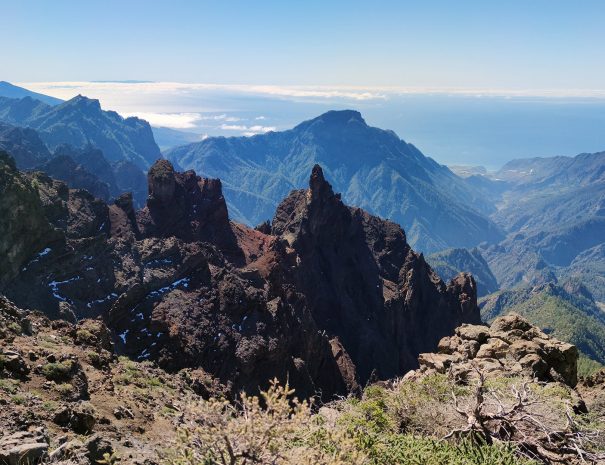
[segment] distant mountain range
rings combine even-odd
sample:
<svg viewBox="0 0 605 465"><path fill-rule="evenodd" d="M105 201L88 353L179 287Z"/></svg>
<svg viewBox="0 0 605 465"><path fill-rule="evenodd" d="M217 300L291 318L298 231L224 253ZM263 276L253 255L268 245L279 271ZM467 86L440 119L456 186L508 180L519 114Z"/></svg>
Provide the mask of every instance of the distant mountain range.
<svg viewBox="0 0 605 465"><path fill-rule="evenodd" d="M123 118L114 112L102 110L98 101L79 96L65 102L35 93L7 83L0 83L0 148L11 154L19 169L44 171L55 178L67 182L71 187L86 189L105 201L126 191L132 191L135 206L143 206L147 196L147 186L144 171L161 156L148 123L137 118Z"/></svg>
<svg viewBox="0 0 605 465"><path fill-rule="evenodd" d="M58 146L67 143L78 148L93 146L101 150L109 162L128 160L138 165L141 169L146 170L157 159L161 157L160 149L155 142L150 126L146 121L133 117L124 119L114 111L102 111L99 101L80 96L59 104L52 106L27 96L19 99L0 97L0 121L13 125L35 129L48 148L52 150Z"/></svg>
<svg viewBox="0 0 605 465"><path fill-rule="evenodd" d="M406 242L428 255L425 262L447 282L461 272L473 273L477 284L472 291L482 297L482 317L488 320L510 311L517 311L548 332L578 345L587 364L604 363L605 316L605 152L567 157L515 159L493 174L480 167L446 167L433 161L393 132L368 126L358 111L331 111L288 130L249 137L212 137L201 140L199 135L163 128L151 128L147 122L102 110L98 101L79 96L65 102L42 101L29 91L0 82L0 147L13 157L5 161L6 173L14 171L12 158L20 170L46 172L6 178L27 206L33 203L30 187L37 185L47 216L54 218L59 211L49 199L60 198L66 208L55 220L62 224L71 217L77 228L93 235L113 221L111 234L121 234L133 226L132 237L161 235L166 227L177 236L187 230L189 223L218 199L221 206L202 222L195 220L190 224L205 242L207 234L232 254L233 240L245 230L247 239L241 243L242 251L256 255L248 249L257 238L279 236L293 244L292 221L296 216L300 254L310 236L321 235L329 245L315 260L322 264L328 255L339 263L342 244L331 236L340 234L336 210L324 210L320 226L309 229L308 220L296 209L277 206L285 196L292 205L304 205L309 191L296 190L308 183L308 175L315 163L323 165L326 178L340 194L334 196L330 187L330 202L346 201L403 226ZM195 176L189 171L177 176L179 187L163 181L172 177L173 168L162 161L150 173L149 190L145 173L161 155L155 137L163 148L179 143L187 144L164 152L178 170L193 170L222 181L205 180L199 187L208 199L195 197L185 210L182 197L166 206L163 199L177 189L180 195L191 195ZM381 263L391 246L389 236L376 235L367 224L362 231L356 226L349 233L371 244L372 252ZM39 250L48 238L54 240L50 230L29 220L42 233L20 240L20 231L8 231L0 249L8 250L11 241L26 240L28 248ZM255 231L228 221L225 199L232 219L260 227ZM82 207L94 216L94 222L80 224ZM148 207L137 226L134 209L147 203ZM69 191L48 176L87 191ZM363 297L355 289L347 306ZM7 269L14 276L20 265L10 262ZM213 229L217 217L223 223L220 231ZM349 276L339 278L348 291ZM133 192L133 198L119 195L127 190ZM310 287L325 285L321 278ZM139 227L150 228L143 236ZM115 205L104 204L114 198Z"/></svg>
<svg viewBox="0 0 605 465"><path fill-rule="evenodd" d="M0 123L0 148L11 154L19 169L44 171L53 178L66 182L70 187L88 190L92 194L106 201L127 191L132 191L135 205L140 206L144 204L147 196L146 178L144 172L135 164L126 160L110 163L106 159L102 151L92 146L87 146L83 148L76 148L68 144L59 145L52 153L44 143L36 130Z"/></svg>
<svg viewBox="0 0 605 465"><path fill-rule="evenodd" d="M483 246L481 250L502 287L510 287L519 284L535 284L555 280L559 277L584 274L583 280L593 294L600 300L605 300L602 277L595 280L587 276L578 268L581 263L586 264L587 255L591 256L590 263L593 268L605 268L601 251L605 245L605 152L591 154L581 154L575 157L536 158L512 161L490 177L494 180L483 177L479 190L492 199L498 208L491 216L492 220L508 233L506 239L498 245ZM475 176L466 179L473 182Z"/></svg>
<svg viewBox="0 0 605 465"><path fill-rule="evenodd" d="M280 199L305 183L308 172L315 163L323 164L327 178L348 202L403 225L410 244L430 255L427 259L445 279L461 270L476 274L480 296L502 289L562 282L570 278L582 281L599 303L605 300L605 152L571 157L536 158L511 161L494 174L480 167L457 166L450 169L432 160L391 131L370 127L356 110L331 111L288 130L249 137L211 137L201 141L199 135L165 128L151 128L146 122L133 118L123 119L114 112L102 110L98 101L79 96L66 102L35 98L40 95L4 82L0 85L0 125L0 147L11 153L20 169L41 169L76 188L85 188L105 200L127 190L133 191L136 206L144 204L147 194L144 172L160 154L154 136L165 147L187 143L164 153L180 169L191 169L222 180L232 218L255 226L271 218Z"/></svg>
<svg viewBox="0 0 605 465"><path fill-rule="evenodd" d="M501 290L486 297L481 305L483 318L489 320L511 311L521 313L535 324L563 339L574 342L586 356L582 363L593 364L588 358L605 364L605 353L602 349L605 333L605 152L567 157L537 158L511 161L495 174L469 168L458 171L497 208L489 217L506 232L506 238L498 244L483 244L473 252L485 258L487 269L493 273ZM470 271L479 276L486 271L461 251L444 251L427 259L443 277L459 271Z"/></svg>
<svg viewBox="0 0 605 465"><path fill-rule="evenodd" d="M185 169L192 169L222 180L231 211L235 219L251 224L258 224L270 218L279 200L291 190L304 184L306 174L316 162L325 167L326 176L346 201L403 225L410 243L425 252L433 252L449 247L471 247L483 241L496 242L503 237L498 227L485 216L495 209L457 176L446 167L423 155L416 147L402 140L393 132L368 126L358 111L330 111L314 119L302 123L290 130L248 137L212 137L199 142L167 151L164 156Z"/></svg>
<svg viewBox="0 0 605 465"><path fill-rule="evenodd" d="M63 103L63 100L42 94L31 91L21 87L17 86L5 81L0 81L0 97L3 97L17 99L21 99L25 97L29 97L40 101L48 105L57 105Z"/></svg>

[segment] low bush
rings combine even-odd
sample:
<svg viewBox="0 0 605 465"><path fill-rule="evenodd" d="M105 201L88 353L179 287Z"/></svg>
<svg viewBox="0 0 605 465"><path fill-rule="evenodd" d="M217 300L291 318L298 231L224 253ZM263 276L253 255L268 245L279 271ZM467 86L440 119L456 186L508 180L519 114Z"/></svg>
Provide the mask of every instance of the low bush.
<svg viewBox="0 0 605 465"><path fill-rule="evenodd" d="M57 382L67 381L67 380L71 379L75 366L75 362L71 360L66 360L61 362L48 363L42 366L41 369L42 374L49 380Z"/></svg>

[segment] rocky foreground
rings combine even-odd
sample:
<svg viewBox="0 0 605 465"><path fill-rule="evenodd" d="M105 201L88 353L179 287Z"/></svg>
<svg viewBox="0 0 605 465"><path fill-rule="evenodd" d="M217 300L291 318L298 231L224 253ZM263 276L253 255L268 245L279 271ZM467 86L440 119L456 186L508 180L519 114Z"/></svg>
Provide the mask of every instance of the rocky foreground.
<svg viewBox="0 0 605 465"><path fill-rule="evenodd" d="M221 463L221 454L228 458L225 437L236 457L234 464L244 464L246 455L262 458L259 463L391 464L422 459L421 463L597 463L604 458L605 377L598 376L576 383L576 348L551 338L516 315L499 318L490 326L464 325L456 329L456 335L441 339L438 353L419 356L420 368L397 380L367 386L360 396L308 408L305 403L293 408L288 393L271 388L262 405L245 395L234 410L219 400L225 388L201 370L185 369L169 374L150 361L137 362L117 354L110 333L101 320L83 320L76 323L49 319L40 313L23 311L4 298L0 298L0 464L30 464L41 458L45 463L72 464L118 463L141 464ZM476 450L467 443L476 434L483 434L484 445ZM240 417L240 406L245 405L248 417ZM212 453L215 461L205 462ZM192 453L193 461L183 461Z"/></svg>

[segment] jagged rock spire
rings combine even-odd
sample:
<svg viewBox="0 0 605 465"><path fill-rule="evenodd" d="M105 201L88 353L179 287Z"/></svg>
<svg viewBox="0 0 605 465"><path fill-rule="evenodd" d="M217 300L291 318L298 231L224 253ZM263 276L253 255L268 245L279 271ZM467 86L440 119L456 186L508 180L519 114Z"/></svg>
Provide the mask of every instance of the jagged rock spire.
<svg viewBox="0 0 605 465"><path fill-rule="evenodd" d="M150 198L152 198L164 204L168 204L172 199L176 187L175 172L172 164L168 160L160 159L153 164L148 173L148 189Z"/></svg>
<svg viewBox="0 0 605 465"><path fill-rule="evenodd" d="M322 168L319 164L315 164L312 170L311 175L309 180L310 196L310 201L315 201L321 199L328 199L333 197L334 193L332 187L325 179Z"/></svg>

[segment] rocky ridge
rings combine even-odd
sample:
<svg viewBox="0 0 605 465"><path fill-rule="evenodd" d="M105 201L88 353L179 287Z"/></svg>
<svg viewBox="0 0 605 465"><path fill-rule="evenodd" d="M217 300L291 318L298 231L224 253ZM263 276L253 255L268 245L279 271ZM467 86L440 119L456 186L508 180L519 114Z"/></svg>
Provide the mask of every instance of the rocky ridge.
<svg viewBox="0 0 605 465"><path fill-rule="evenodd" d="M73 320L102 316L109 326L118 352L137 360L156 360L163 368L201 367L232 391L256 390L272 377L289 378L303 396L322 391L326 397L357 390L371 379L387 379L415 367L418 353L433 349L441 338L462 322L479 322L474 279L462 273L447 285L434 274L422 256L411 249L400 226L343 204L317 166L313 169L308 190L293 191L280 205L268 231L262 232L230 221L220 180L199 178L193 171L178 174L169 162L160 159L148 172L149 197L145 208L135 212L131 196L121 196L110 206L82 190L74 190L41 174L13 174L14 178L37 187L38 205L50 228L61 236L54 244L33 245L19 263L19 273L3 286L4 292L20 306L38 309L52 317Z"/></svg>

